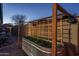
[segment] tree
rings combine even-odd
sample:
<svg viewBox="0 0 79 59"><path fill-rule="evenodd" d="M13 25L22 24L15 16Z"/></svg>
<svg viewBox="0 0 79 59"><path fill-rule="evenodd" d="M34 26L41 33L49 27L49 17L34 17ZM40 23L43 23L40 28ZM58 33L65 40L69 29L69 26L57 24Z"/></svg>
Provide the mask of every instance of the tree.
<svg viewBox="0 0 79 59"><path fill-rule="evenodd" d="M18 26L18 47L21 48L22 46L22 28L26 18L26 16L17 14L17 15L12 16L12 21L13 19Z"/></svg>
<svg viewBox="0 0 79 59"><path fill-rule="evenodd" d="M16 23L17 24L19 25L24 23L25 22L26 16L22 15L18 15L20 14L12 16L12 21L13 19Z"/></svg>

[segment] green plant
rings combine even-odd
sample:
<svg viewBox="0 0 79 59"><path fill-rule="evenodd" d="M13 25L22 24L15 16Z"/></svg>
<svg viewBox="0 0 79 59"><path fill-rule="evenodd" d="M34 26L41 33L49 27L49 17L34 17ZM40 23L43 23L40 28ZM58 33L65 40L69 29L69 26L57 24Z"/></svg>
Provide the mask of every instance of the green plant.
<svg viewBox="0 0 79 59"><path fill-rule="evenodd" d="M29 36L25 37L27 36L24 36L25 38L37 44L46 48L51 48L52 44L53 43L49 42L42 40L42 39ZM56 47L61 48L61 45L59 44L56 45L58 46Z"/></svg>

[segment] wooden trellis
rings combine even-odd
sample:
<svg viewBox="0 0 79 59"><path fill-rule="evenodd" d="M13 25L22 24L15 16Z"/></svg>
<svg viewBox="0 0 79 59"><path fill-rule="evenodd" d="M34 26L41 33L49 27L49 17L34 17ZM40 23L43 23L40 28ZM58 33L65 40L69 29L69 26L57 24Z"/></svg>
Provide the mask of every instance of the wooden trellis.
<svg viewBox="0 0 79 59"><path fill-rule="evenodd" d="M53 6L52 12L52 16L50 17L48 17L36 20L29 22L29 25L27 29L30 29L26 32L28 32L27 36L32 36L33 37L40 38L40 37L51 42L52 42L51 55L56 56L57 54L57 37L60 41L61 46L63 46L63 38L70 39L70 37L63 37L63 34L67 34L68 36L71 34L67 33L64 33L63 29L64 30L70 31L71 30L67 28L67 29L62 28L65 26L69 26L69 24L63 24L63 16L64 15L65 16L71 16L71 14L70 14L65 10L58 4L54 3ZM62 16L61 14L58 19L58 13L58 12L59 11L63 14ZM61 49L61 53L63 54L63 49ZM60 33L57 32L57 30L60 30ZM59 37L57 36L59 33ZM59 24L57 24L58 21ZM56 28L60 27L59 28L59 29ZM67 21L67 23L68 23L68 22Z"/></svg>
<svg viewBox="0 0 79 59"><path fill-rule="evenodd" d="M70 16L72 14L70 14L58 4L54 3L53 5L53 9L52 12L53 10L52 17L52 55L55 56L57 55L57 11L59 10L62 14L66 16ZM63 41L63 39L62 34L63 36L62 32L63 32L62 28L63 30L62 26L63 28L62 23L62 18L60 18L60 23L61 27L60 25L61 34L59 35L61 35L60 40L61 38L61 45Z"/></svg>

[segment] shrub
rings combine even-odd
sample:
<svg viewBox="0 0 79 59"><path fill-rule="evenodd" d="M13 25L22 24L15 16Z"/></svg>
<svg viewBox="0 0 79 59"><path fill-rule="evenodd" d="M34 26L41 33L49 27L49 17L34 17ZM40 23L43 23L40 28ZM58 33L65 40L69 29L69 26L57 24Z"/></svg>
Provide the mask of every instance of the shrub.
<svg viewBox="0 0 79 59"><path fill-rule="evenodd" d="M42 40L42 39L29 36L26 37L26 36L23 37L41 46L47 48L51 48L52 44L53 43L49 42ZM57 44L57 48L61 48L62 46L59 44Z"/></svg>

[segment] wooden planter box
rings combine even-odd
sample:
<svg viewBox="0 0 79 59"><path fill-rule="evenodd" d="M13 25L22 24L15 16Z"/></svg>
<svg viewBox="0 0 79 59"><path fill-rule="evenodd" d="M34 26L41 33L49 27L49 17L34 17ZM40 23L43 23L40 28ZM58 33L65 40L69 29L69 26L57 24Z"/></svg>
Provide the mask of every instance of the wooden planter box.
<svg viewBox="0 0 79 59"><path fill-rule="evenodd" d="M27 55L32 56L50 56L51 55L51 51L50 50L52 49L46 48L45 48L34 43L35 42L30 41L25 38L22 38L22 48Z"/></svg>

